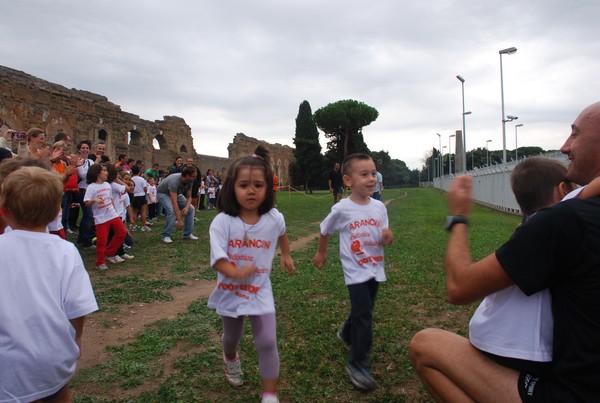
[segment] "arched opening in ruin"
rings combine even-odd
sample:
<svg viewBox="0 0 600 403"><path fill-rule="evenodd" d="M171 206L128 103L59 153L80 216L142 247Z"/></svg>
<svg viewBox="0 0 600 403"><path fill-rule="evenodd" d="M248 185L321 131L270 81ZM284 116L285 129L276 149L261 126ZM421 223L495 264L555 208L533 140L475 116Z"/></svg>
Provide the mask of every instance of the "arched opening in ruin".
<svg viewBox="0 0 600 403"><path fill-rule="evenodd" d="M142 145L142 137L139 131L135 130L131 130L128 134L128 141L129 145L132 145L137 146Z"/></svg>
<svg viewBox="0 0 600 403"><path fill-rule="evenodd" d="M99 130L98 131L98 139L105 142L107 141L108 135L106 131L107 130L101 129Z"/></svg>
<svg viewBox="0 0 600 403"><path fill-rule="evenodd" d="M167 142L165 137L161 134L155 136L152 142L152 145L154 149L159 150L167 149Z"/></svg>
<svg viewBox="0 0 600 403"><path fill-rule="evenodd" d="M187 147L185 145L181 145L179 152L182 153L187 153L188 151L187 152Z"/></svg>

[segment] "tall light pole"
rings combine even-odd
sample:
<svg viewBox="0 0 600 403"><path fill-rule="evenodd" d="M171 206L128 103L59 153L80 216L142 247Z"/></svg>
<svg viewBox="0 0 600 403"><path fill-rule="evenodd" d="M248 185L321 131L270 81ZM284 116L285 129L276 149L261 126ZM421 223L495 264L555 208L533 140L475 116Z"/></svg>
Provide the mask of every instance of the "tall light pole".
<svg viewBox="0 0 600 403"><path fill-rule="evenodd" d="M516 53L517 49L516 47L511 47L499 51L500 63L501 88L501 96L502 118L502 126L503 148L503 162L505 163L507 162L506 149L506 138L505 125L506 121L505 116L504 102L503 79L502 59L502 55L505 54L510 55Z"/></svg>
<svg viewBox="0 0 600 403"><path fill-rule="evenodd" d="M462 96L462 128L463 126L462 134L463 142L462 140L463 148L463 154L461 171L466 173L466 125L465 116L466 114L465 109L464 86L465 80L460 74L455 77L461 82Z"/></svg>
<svg viewBox="0 0 600 403"><path fill-rule="evenodd" d="M488 168L490 166L490 162L489 149L488 144L493 141L491 139L486 141L486 150L487 160L487 164Z"/></svg>
<svg viewBox="0 0 600 403"><path fill-rule="evenodd" d="M442 159L441 157L442 164L441 169L442 167L442 177L444 174L444 160L443 155L444 155L443 151L442 152ZM442 147L442 151L444 149L448 147L446 146L442 146Z"/></svg>
<svg viewBox="0 0 600 403"><path fill-rule="evenodd" d="M522 124L519 124L515 125L515 159L518 163L518 135L517 131L518 127L522 127L524 125Z"/></svg>
<svg viewBox="0 0 600 403"><path fill-rule="evenodd" d="M451 151L451 138L456 136L454 135L454 133L453 135L449 135L449 174L450 176L452 172L452 168Z"/></svg>
<svg viewBox="0 0 600 403"><path fill-rule="evenodd" d="M441 140L441 135L438 133L436 133L439 139L439 150L438 148L440 155L442 151ZM443 172L441 168L441 163L439 167L438 173L440 177L443 176Z"/></svg>

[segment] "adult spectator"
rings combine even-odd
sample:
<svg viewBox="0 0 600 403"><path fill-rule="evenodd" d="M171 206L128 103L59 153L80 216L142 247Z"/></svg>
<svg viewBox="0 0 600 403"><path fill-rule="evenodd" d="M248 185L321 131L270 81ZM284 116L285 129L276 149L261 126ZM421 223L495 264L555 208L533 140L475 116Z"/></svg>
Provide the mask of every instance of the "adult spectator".
<svg viewBox="0 0 600 403"><path fill-rule="evenodd" d="M381 201L382 197L383 185L383 180L382 175L377 169L376 174L376 183L373 195L371 196L375 199Z"/></svg>
<svg viewBox="0 0 600 403"><path fill-rule="evenodd" d="M106 155L105 156L106 150L106 144L102 141L100 141L95 144L93 151L93 154L90 154L88 158L95 162L96 163L106 163L110 162L110 158Z"/></svg>
<svg viewBox="0 0 600 403"><path fill-rule="evenodd" d="M333 196L334 204L340 201L342 196L343 190L343 184L342 175L340 170L340 166L339 162L335 162L332 170L329 175L328 183L330 194L331 192Z"/></svg>
<svg viewBox="0 0 600 403"><path fill-rule="evenodd" d="M19 157L28 157L36 159L46 159L47 163L48 151L45 135L45 132L39 128L30 128L27 133L26 140L20 141L19 144L17 153Z"/></svg>
<svg viewBox="0 0 600 403"><path fill-rule="evenodd" d="M152 168L149 168L145 173L146 176L152 176L157 182L158 184L159 174L159 164L157 163L153 163Z"/></svg>
<svg viewBox="0 0 600 403"><path fill-rule="evenodd" d="M183 159L181 156L177 156L169 170L168 175L174 174L177 173L181 173L183 168Z"/></svg>
<svg viewBox="0 0 600 403"><path fill-rule="evenodd" d="M192 204L194 208L198 209L198 201L200 186L201 176L201 172L199 168L195 165L192 157L186 157L186 166L191 167L196 170L196 177L193 183L192 190Z"/></svg>
<svg viewBox="0 0 600 403"><path fill-rule="evenodd" d="M53 151L58 150L59 154L53 153L53 157L50 162L53 170L63 176L63 196L61 204L62 214L61 221L64 231L71 234L74 232L69 227L69 215L72 202L77 199L77 194L79 193L77 167L70 157L66 155L68 147L67 143L63 140L59 140L53 144ZM65 138L65 137L57 135L55 138Z"/></svg>
<svg viewBox="0 0 600 403"><path fill-rule="evenodd" d="M118 162L114 165L117 167L122 167L124 170L129 171L130 171L130 167L128 163L128 156L125 154L122 153L118 155Z"/></svg>
<svg viewBox="0 0 600 403"><path fill-rule="evenodd" d="M191 203L192 199L191 194L193 183L196 177L196 170L192 167L184 167L181 173L174 173L165 178L157 188L157 196L166 216L166 221L164 230L161 236L163 242L167 244L172 243L171 235L176 221L178 230L183 230L183 239L196 240L199 238L192 234L194 227L195 210ZM185 216L185 224L183 217L181 216Z"/></svg>
<svg viewBox="0 0 600 403"><path fill-rule="evenodd" d="M494 253L477 262L472 262L468 241L468 216L471 209L471 176L462 176L453 181L448 193L451 214L447 227L450 231L445 260L446 284L449 301L454 304L472 303L489 294L515 284L528 296L548 288L551 294L554 319L553 344L553 358L550 371L545 375L536 376L524 370L515 370L497 363L472 346L466 338L440 329L427 329L415 334L410 345L410 358L421 379L433 398L439 401L580 401L585 402L598 401L598 383L600 372L600 253L600 196L589 199L571 199L539 212L516 230L512 237ZM584 186L600 175L600 101L584 109L573 123L571 133L560 150L570 159L566 179Z"/></svg>
<svg viewBox="0 0 600 403"><path fill-rule="evenodd" d="M77 196L77 201L79 204L82 212L82 216L79 228L77 243L84 248L94 248L95 246L92 241L93 237L93 218L92 207L86 205L83 200L88 185L86 180L88 171L90 167L94 162L89 157L95 158L96 154L90 154L91 143L88 139L77 143L78 156L77 163L78 182L79 192Z"/></svg>

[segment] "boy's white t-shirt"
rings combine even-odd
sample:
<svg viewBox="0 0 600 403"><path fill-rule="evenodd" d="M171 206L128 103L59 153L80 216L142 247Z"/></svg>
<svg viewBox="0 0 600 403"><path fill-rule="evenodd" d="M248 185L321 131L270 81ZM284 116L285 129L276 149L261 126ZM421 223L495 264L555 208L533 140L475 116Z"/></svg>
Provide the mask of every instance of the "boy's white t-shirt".
<svg viewBox="0 0 600 403"><path fill-rule="evenodd" d="M147 187L146 196L148 204L155 204L158 202L157 197L157 193L156 186L148 184Z"/></svg>
<svg viewBox="0 0 600 403"><path fill-rule="evenodd" d="M98 309L88 274L84 267L81 257L75 246L55 235L19 230L13 230L0 236L0 255L2 259L0 270L0 401L33 401L57 392L73 377L80 352L75 340L75 330L69 320L88 315Z"/></svg>
<svg viewBox="0 0 600 403"><path fill-rule="evenodd" d="M213 199L216 198L216 188L214 187L209 187L207 191L208 191L208 195L209 199Z"/></svg>
<svg viewBox="0 0 600 403"><path fill-rule="evenodd" d="M84 202L94 199L99 198L103 201L101 204L95 203L92 204L92 211L94 219L94 223L98 225L109 221L115 218L119 217L114 207L112 200L112 189L110 184L106 182L102 183L103 184L92 183L88 185L84 198Z"/></svg>
<svg viewBox="0 0 600 403"><path fill-rule="evenodd" d="M279 237L285 234L285 221L283 215L274 208L260 217L260 221L253 225L246 224L238 217L233 217L221 212L213 220L210 227L211 267L221 259L226 259L238 267L254 264L258 268L258 272L241 280L230 279L219 272L217 285L211 294L208 301L208 307L215 309L220 316L235 317L246 315L259 315L275 312L275 308L270 278L271 269ZM245 231L248 237L248 242L244 241Z"/></svg>
<svg viewBox="0 0 600 403"><path fill-rule="evenodd" d="M345 198L333 206L329 214L320 225L321 235L331 235L339 230L340 242L339 251L346 285L363 283L372 279L381 282L386 280L384 268L384 259L382 235L382 230L389 227L387 211L385 205L380 201L370 198L368 204L364 205L357 204L349 198Z"/></svg>
<svg viewBox="0 0 600 403"><path fill-rule="evenodd" d="M514 285L486 296L475 312L469 323L469 338L472 344L480 350L500 356L540 362L552 361L553 327L551 296L548 289L536 293L528 297L515 285Z"/></svg>
<svg viewBox="0 0 600 403"><path fill-rule="evenodd" d="M142 177L138 175L136 175L131 178L135 185L133 193L134 197L145 196L146 192L145 188L147 188L148 184L146 180Z"/></svg>

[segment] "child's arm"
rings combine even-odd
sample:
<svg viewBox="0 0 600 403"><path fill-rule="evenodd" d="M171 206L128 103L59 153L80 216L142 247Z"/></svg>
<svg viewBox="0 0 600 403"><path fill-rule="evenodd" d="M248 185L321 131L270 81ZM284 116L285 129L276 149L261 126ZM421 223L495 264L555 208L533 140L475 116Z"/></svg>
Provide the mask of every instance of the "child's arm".
<svg viewBox="0 0 600 403"><path fill-rule="evenodd" d="M127 206L127 211L130 222L130 224L135 225L136 223L135 218L133 214L133 211L130 205Z"/></svg>
<svg viewBox="0 0 600 403"><path fill-rule="evenodd" d="M313 265L318 269L321 269L322 265L327 261L327 254L326 256L328 242L329 238L329 235L320 234L318 249L315 255L312 260Z"/></svg>
<svg viewBox="0 0 600 403"><path fill-rule="evenodd" d="M580 199L585 199L600 195L600 177L596 177L596 178L592 180L589 184L582 189L576 197Z"/></svg>
<svg viewBox="0 0 600 403"><path fill-rule="evenodd" d="M214 266L215 269L227 277L238 280L240 280L256 272L256 266L253 264L247 266L243 266L239 268L232 263L226 259L219 259Z"/></svg>
<svg viewBox="0 0 600 403"><path fill-rule="evenodd" d="M290 274L294 274L295 270L294 263L290 253L290 248L287 233L285 233L279 237L278 241L281 251L281 264L282 272L287 267Z"/></svg>
<svg viewBox="0 0 600 403"><path fill-rule="evenodd" d="M385 246L391 245L393 242L393 238L394 240L393 232L388 228L386 228L382 230L382 241Z"/></svg>
<svg viewBox="0 0 600 403"><path fill-rule="evenodd" d="M95 198L84 202L86 206L90 207L91 206L96 203L101 204L103 203L103 199L101 198Z"/></svg>
<svg viewBox="0 0 600 403"><path fill-rule="evenodd" d="M70 322L75 329L76 330L75 341L78 346L80 351L80 356L81 354L81 349L82 347L81 342L81 338L83 331L85 315L80 317L76 318L70 320Z"/></svg>

